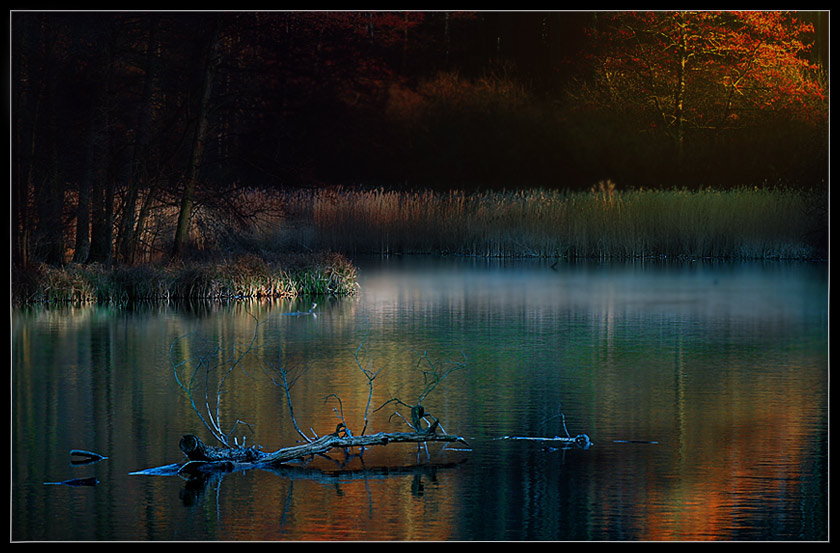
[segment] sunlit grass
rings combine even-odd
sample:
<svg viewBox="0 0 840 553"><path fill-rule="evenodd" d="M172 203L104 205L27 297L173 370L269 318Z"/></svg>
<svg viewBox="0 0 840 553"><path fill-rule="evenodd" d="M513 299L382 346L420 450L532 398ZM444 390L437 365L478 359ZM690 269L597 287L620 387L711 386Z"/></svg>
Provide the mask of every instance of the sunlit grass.
<svg viewBox="0 0 840 553"><path fill-rule="evenodd" d="M346 296L355 294L358 286L355 266L341 254L306 254L273 257L269 260L252 255L246 254L220 260L169 264L147 264L115 267L110 270L99 264L80 265L72 264L62 267L40 265L29 271L17 271L14 276L13 295L15 303L48 303L125 302L141 300L180 299L201 299L224 300L243 298L270 298L275 299L314 296Z"/></svg>
<svg viewBox="0 0 840 553"><path fill-rule="evenodd" d="M462 192L399 192L382 189L368 190L331 189L291 194L286 203L290 220L300 221L295 239L310 246L352 253L438 253L483 256L515 256L616 258L662 256L708 257L739 259L789 259L814 257L815 251L805 238L815 225L808 215L808 200L804 194L783 189L689 190L617 190L608 180L585 192L536 190L466 194Z"/></svg>

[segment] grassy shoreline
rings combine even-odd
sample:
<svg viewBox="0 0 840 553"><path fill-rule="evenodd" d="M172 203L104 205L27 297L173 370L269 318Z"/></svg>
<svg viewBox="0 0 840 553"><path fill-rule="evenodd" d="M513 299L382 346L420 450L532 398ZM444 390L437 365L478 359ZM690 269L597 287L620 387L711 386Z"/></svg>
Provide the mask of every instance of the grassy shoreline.
<svg viewBox="0 0 840 553"><path fill-rule="evenodd" d="M98 264L83 265L71 264L59 268L42 264L27 271L13 270L12 283L13 305L44 303L57 303L128 302L142 300L194 299L228 300L246 298L286 299L308 296L352 296L358 289L356 267L342 255L331 253L324 254L273 256L268 259L250 253L214 261L116 266L110 269Z"/></svg>

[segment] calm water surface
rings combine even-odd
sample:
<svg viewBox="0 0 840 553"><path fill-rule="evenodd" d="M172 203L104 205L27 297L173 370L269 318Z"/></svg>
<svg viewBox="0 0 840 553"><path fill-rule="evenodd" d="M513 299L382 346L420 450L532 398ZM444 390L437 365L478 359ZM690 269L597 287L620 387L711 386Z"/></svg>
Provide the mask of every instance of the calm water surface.
<svg viewBox="0 0 840 553"><path fill-rule="evenodd" d="M827 540L828 282L825 264L747 263L550 264L421 257L360 262L362 291L357 298L319 303L316 316L290 317L283 313L310 308L308 301L37 308L12 311L12 466L11 537L19 540ZM394 403L373 411L391 398L413 403L424 388L424 371L445 371L466 360L466 368L450 372L423 403L447 431L467 437L471 448L396 444L368 450L362 459L339 455L282 470L235 472L199 484L176 477L130 475L135 471L182 461L178 439L188 432L212 441L174 377L198 367L194 400L204 406L204 379L230 367L218 413L226 432L239 420L236 434L271 451L297 442L280 377L282 366L289 378L295 418L302 430L321 435L334 431L340 408L352 430L362 432L369 383L359 366L375 374L367 431L405 430ZM541 437L565 436L565 430L592 438L591 449L554 449L541 442L497 439L504 436ZM70 449L94 450L109 458L96 464L71 465ZM91 476L100 481L96 487L43 484Z"/></svg>

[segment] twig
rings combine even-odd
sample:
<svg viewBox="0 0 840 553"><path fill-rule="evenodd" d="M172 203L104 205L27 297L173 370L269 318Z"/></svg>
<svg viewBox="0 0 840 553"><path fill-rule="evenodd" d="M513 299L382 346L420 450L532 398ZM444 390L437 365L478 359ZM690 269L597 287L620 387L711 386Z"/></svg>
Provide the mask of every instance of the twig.
<svg viewBox="0 0 840 553"><path fill-rule="evenodd" d="M561 412L557 415L550 417L546 419L541 422L542 425L552 420L557 418L561 418L562 420L563 429L565 433L567 438L571 437L566 426L565 418L565 414Z"/></svg>
<svg viewBox="0 0 840 553"><path fill-rule="evenodd" d="M424 362L429 366L430 370L422 370L424 378L425 387L419 396L417 404L420 405L427 396L447 377L454 371L465 369L467 365L467 359L464 353L460 352L463 358L463 362L453 362L451 368L447 370L441 371L436 367L434 363L430 358L425 349L419 356L417 364L418 368Z"/></svg>
<svg viewBox="0 0 840 553"><path fill-rule="evenodd" d="M366 337L354 352L354 358L358 368L368 381L368 396L364 412L364 423L361 435L365 435L369 422L368 415L372 399L373 391L373 386L374 380L383 369L381 368L375 371L369 370L364 367L359 358L359 353L366 341Z"/></svg>
<svg viewBox="0 0 840 553"><path fill-rule="evenodd" d="M287 400L288 407L290 414L291 420L296 431L302 438L308 442L312 441L309 437L300 430L294 414L293 405L290 393L290 387L288 383L286 369L281 365L277 368L280 371Z"/></svg>

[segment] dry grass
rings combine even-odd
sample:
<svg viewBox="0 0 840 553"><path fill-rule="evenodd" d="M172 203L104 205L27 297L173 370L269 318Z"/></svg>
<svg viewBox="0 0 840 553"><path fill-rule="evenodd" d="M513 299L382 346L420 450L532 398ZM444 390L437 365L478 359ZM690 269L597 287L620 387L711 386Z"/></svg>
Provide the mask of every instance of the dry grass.
<svg viewBox="0 0 840 553"><path fill-rule="evenodd" d="M738 259L813 258L815 251L805 238L814 225L807 214L807 198L802 194L781 189L742 189L727 191L648 190L620 191L610 182L605 180L588 192L576 193L542 190L465 194L461 192L398 192L381 189L364 191L337 189L291 194L286 201L289 219L300 221L298 241L310 247L360 253L443 253L464 255L617 258L659 256L709 257Z"/></svg>

